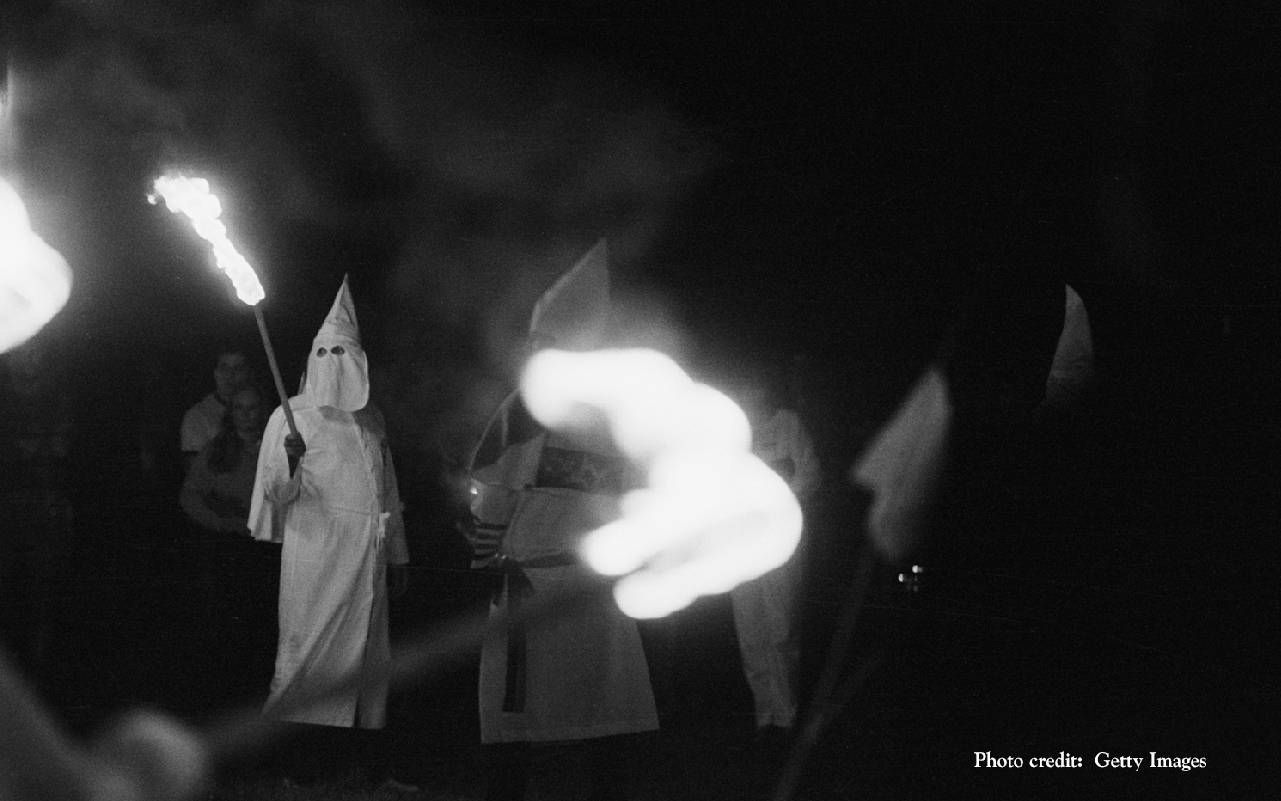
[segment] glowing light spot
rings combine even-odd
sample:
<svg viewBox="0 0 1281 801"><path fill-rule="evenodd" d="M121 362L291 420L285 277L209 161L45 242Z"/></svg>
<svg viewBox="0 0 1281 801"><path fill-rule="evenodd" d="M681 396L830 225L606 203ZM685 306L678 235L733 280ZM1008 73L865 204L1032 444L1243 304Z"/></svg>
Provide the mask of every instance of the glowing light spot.
<svg viewBox="0 0 1281 801"><path fill-rule="evenodd" d="M83 795L101 801L112 799L194 799L207 776L210 767L208 749L195 732L161 715L146 711L134 711L127 714L96 740L93 753L96 770L91 774L92 790Z"/></svg>
<svg viewBox="0 0 1281 801"><path fill-rule="evenodd" d="M673 360L661 353L646 349L622 349L577 353L543 350L531 357L521 382L526 405L537 419L552 428L586 428L595 424L602 415L617 445L626 455L646 462L675 448L744 451L750 447L750 429L745 415L732 400L712 388L693 382Z"/></svg>
<svg viewBox="0 0 1281 801"><path fill-rule="evenodd" d="M691 380L670 358L647 350L610 350L585 353L542 351L531 358L521 382L526 405L539 421L552 428L585 431L603 424L622 453L645 469L646 486L622 497L621 518L587 535L580 546L584 562L604 575L621 576L613 591L620 609L634 617L660 617L684 607L701 595L723 592L785 563L799 542L802 520L799 504L785 482L750 452L750 429L743 411L722 393Z"/></svg>
<svg viewBox="0 0 1281 801"><path fill-rule="evenodd" d="M154 204L162 199L171 212L184 215L189 219L195 232L212 246L216 264L230 279L240 300L252 307L264 299L265 294L257 275L251 266L230 241L225 224L220 219L222 209L219 199L211 191L207 179L176 174L168 174L156 178L153 184L153 192L147 199Z"/></svg>
<svg viewBox="0 0 1281 801"><path fill-rule="evenodd" d="M15 190L0 178L0 352L6 351L24 342L36 333L64 306L70 295L72 275L63 257L31 230L25 207Z"/></svg>

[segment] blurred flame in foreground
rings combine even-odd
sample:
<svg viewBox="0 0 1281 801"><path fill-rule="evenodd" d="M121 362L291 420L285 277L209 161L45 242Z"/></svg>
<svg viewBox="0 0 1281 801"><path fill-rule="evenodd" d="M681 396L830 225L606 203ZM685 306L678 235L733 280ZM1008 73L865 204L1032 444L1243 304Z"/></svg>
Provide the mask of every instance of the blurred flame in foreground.
<svg viewBox="0 0 1281 801"><path fill-rule="evenodd" d="M626 614L640 618L660 617L683 608L700 596L724 592L786 562L800 540L802 509L784 481L750 451L751 432L745 415L727 396L695 382L671 359L653 350L629 349L574 353L547 349L532 356L521 379L525 403L535 418L548 427L588 434L604 424L621 453L644 468L646 486L623 497L621 518L586 535L580 552L588 566L603 574L622 577L614 587L615 600Z"/></svg>
<svg viewBox="0 0 1281 801"><path fill-rule="evenodd" d="M0 354L21 344L35 334L64 306L70 295L72 274L63 257L32 231L25 207L17 193L9 183L0 178Z"/></svg>
<svg viewBox="0 0 1281 801"><path fill-rule="evenodd" d="M252 307L264 299L265 293L256 273L245 257L239 253L228 237L226 225L220 220L221 204L217 196L212 193L207 179L176 174L168 174L156 178L153 183L153 193L148 195L148 200L154 204L161 198L170 212L184 214L190 221L196 233L212 245L216 264L230 279L240 300Z"/></svg>
<svg viewBox="0 0 1281 801"><path fill-rule="evenodd" d="M197 733L160 713L142 710L128 712L86 748L68 738L9 660L0 651L0 717L6 724L0 728L0 798L27 801L39 799L65 799L69 801L179 801L199 797L210 771L209 756Z"/></svg>

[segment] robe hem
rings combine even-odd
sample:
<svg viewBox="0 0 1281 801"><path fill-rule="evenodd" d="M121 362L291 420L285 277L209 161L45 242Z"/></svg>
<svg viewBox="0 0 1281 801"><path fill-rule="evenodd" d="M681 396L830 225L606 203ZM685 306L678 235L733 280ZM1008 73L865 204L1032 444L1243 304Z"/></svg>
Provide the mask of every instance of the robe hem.
<svg viewBox="0 0 1281 801"><path fill-rule="evenodd" d="M488 732L482 731L481 738L482 743L575 741L609 736L659 730L659 723L656 715L636 719L589 726L567 726L552 728L541 728L537 731L517 731L509 729L497 732Z"/></svg>

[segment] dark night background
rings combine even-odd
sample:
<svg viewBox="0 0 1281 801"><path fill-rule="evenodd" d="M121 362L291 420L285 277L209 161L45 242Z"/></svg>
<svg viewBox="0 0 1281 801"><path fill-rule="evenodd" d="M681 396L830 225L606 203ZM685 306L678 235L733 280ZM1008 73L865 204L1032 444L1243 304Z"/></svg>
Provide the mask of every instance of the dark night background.
<svg viewBox="0 0 1281 801"><path fill-rule="evenodd" d="M74 268L73 299L45 333L77 401L77 580L66 664L42 683L57 709L81 727L128 703L160 703L196 719L229 699L190 694L189 662L154 632L181 623L167 605L183 591L175 448L180 413L209 389L213 342L231 335L260 352L252 322L182 223L143 199L151 177L169 165L208 173L225 202L227 224L266 284L265 313L290 387L344 272L349 274L407 500L418 581L396 624L406 630L443 617L478 598L450 526L446 478L511 380L514 350L538 295L601 235L610 239L620 341L657 345L710 374L724 361L761 353L797 364L796 395L826 459L828 484L814 511L811 645L827 634L861 538L860 498L843 474L922 368L937 359L952 377L958 415L949 475L923 561L929 578L915 595L894 586L895 565L879 566L860 648L890 653L815 758L848 771L816 772L810 797L944 797L956 787L1027 796L1257 798L1279 778L1276 680L1278 468L1278 95L1281 12L1268 3L977 3L750 4L721 14L663 2L188 2L24 3L4 9L14 141L6 162L40 232ZM1100 384L1069 418L1025 426L1019 400L1042 386L1061 320L1064 281L1078 289L1091 313ZM1210 755L1210 769L1156 779L1100 773L989 777L968 767L971 751L1145 753ZM737 658L715 599L688 616L710 630L689 680L712 712L737 721L746 691L722 661ZM414 701L440 724L418 747L428 762L457 755L474 689L462 676Z"/></svg>

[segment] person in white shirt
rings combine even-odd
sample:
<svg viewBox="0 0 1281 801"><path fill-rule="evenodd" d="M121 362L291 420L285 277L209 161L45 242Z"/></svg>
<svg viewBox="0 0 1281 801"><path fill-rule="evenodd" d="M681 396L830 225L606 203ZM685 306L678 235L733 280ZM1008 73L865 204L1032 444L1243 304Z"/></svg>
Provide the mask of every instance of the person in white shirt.
<svg viewBox="0 0 1281 801"><path fill-rule="evenodd" d="M219 349L213 374L215 389L186 411L183 417L180 429L180 447L183 457L183 467L185 472L203 448L222 430L223 420L230 408L232 395L250 383L252 376L249 361L244 351L235 346L227 345Z"/></svg>

